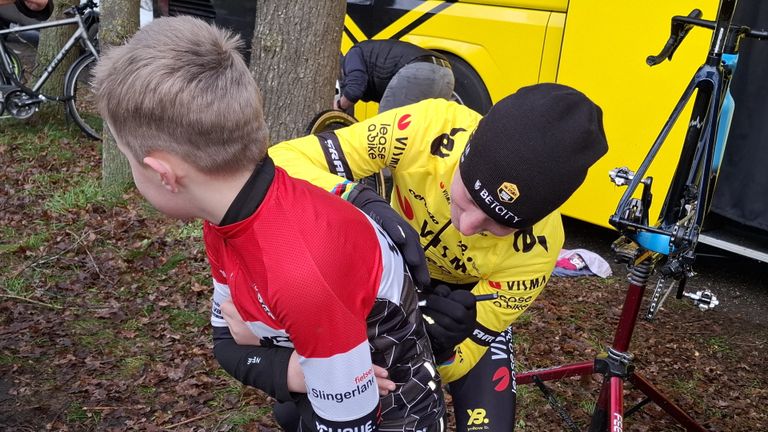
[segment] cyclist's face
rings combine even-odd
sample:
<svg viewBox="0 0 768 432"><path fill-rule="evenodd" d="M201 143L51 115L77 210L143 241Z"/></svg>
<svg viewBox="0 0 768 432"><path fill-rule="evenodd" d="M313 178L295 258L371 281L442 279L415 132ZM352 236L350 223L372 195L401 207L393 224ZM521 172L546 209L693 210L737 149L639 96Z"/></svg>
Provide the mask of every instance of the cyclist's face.
<svg viewBox="0 0 768 432"><path fill-rule="evenodd" d="M514 233L516 229L502 225L492 219L483 212L474 201L469 194L461 179L458 167L455 172L451 186L451 205L450 203L452 225L465 236L469 236L483 232L487 232L500 237Z"/></svg>

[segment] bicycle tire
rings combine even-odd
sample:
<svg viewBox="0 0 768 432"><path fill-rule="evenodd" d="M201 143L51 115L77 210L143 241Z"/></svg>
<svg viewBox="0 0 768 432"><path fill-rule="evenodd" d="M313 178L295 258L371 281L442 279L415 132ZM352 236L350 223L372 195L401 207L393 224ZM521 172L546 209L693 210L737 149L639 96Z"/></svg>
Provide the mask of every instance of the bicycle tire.
<svg viewBox="0 0 768 432"><path fill-rule="evenodd" d="M488 91L482 79L473 67L460 57L450 53L441 52L450 62L455 78L455 82L452 100L466 106L483 115L489 111L493 104Z"/></svg>
<svg viewBox="0 0 768 432"><path fill-rule="evenodd" d="M103 122L96 109L95 101L91 87L92 69L95 65L98 59L91 53L86 53L77 59L70 68L67 73L65 79L65 84L64 95L66 99L66 111L69 116L88 137L97 140L101 140L101 131L103 127Z"/></svg>
<svg viewBox="0 0 768 432"><path fill-rule="evenodd" d="M308 134L316 134L322 132L334 130L351 125L359 121L353 116L343 112L335 110L326 110L318 113L309 123L304 132Z"/></svg>

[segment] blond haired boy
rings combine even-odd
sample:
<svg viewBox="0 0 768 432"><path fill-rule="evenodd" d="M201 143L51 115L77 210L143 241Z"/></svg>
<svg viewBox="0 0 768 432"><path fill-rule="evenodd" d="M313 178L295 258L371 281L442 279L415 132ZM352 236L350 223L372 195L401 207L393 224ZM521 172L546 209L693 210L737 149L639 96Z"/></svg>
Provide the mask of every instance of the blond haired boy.
<svg viewBox="0 0 768 432"><path fill-rule="evenodd" d="M138 191L159 211L177 219L204 219L204 240L213 278L214 291L211 322L214 329L214 354L223 368L241 382L261 389L279 401L297 405L302 424L289 429L328 431L442 431L444 404L412 282L402 258L387 236L364 214L345 201L303 181L291 178L265 155L269 140L257 86L238 51L241 41L230 33L189 16L154 20L122 46L108 50L97 65L94 83L99 109L129 162ZM388 379L377 385L374 366L386 368Z"/></svg>

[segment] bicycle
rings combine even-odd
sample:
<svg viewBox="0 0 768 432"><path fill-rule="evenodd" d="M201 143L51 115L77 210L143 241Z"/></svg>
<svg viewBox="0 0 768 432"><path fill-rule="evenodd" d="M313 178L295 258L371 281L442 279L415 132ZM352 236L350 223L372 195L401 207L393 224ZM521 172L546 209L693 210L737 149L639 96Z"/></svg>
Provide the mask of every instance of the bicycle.
<svg viewBox="0 0 768 432"><path fill-rule="evenodd" d="M88 137L99 140L102 121L96 112L90 88L91 70L98 59L98 47L94 33L99 21L98 4L94 0L89 0L79 5L68 9L63 13L70 18L0 30L0 118L26 119L36 113L41 103L51 101L65 102L67 114ZM39 78L29 87L24 83L22 66L18 57L6 44L4 36L25 31L64 26L76 25L77 29L43 71ZM62 97L46 95L39 91L67 55L76 45L82 48L85 52L75 60L66 73Z"/></svg>
<svg viewBox="0 0 768 432"><path fill-rule="evenodd" d="M698 236L711 202L733 115L734 101L730 94L730 82L738 63L739 43L746 37L762 40L768 39L768 32L754 30L731 23L738 0L720 0L716 20L710 21L701 19L701 10L694 10L687 16L673 16L670 37L660 53L647 58L646 63L651 67L670 59L690 30L696 26L714 30L706 60L695 73L636 173L626 167L616 168L609 173L610 178L617 186L628 186L609 221L622 235L613 245L614 251L630 264L629 285L611 346L593 360L524 372L517 376L517 384L536 384L569 430L578 431L578 427L544 383L569 377L602 374L603 380L588 431L623 431L624 419L653 401L678 423L690 431L705 431L703 427L635 370L634 357L628 350L649 276L657 269L661 273L644 318L651 321L676 285L676 298L689 298L702 310L710 309L720 303L710 291L685 292L686 281L691 276ZM696 93L679 160L656 223L649 223L653 178L646 176L646 172L692 96ZM645 395L644 399L625 412L623 402L623 388L626 380ZM641 184L643 189L635 196Z"/></svg>

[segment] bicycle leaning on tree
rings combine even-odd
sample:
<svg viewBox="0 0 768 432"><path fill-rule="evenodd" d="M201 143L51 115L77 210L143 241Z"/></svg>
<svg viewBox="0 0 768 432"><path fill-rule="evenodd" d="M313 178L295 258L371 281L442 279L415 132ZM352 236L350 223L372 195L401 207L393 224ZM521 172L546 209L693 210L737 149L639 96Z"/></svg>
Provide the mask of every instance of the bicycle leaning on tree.
<svg viewBox="0 0 768 432"><path fill-rule="evenodd" d="M100 139L102 121L96 112L90 86L91 70L98 59L98 47L94 31L99 22L98 5L94 0L89 0L64 11L65 19L17 27L0 31L0 118L8 118L27 119L38 111L40 104L50 101L56 101L65 103L67 114L85 134L94 139ZM65 26L76 25L77 29L42 72L35 82L28 86L23 77L22 63L14 51L6 45L5 36L26 31ZM65 76L63 94L59 96L46 95L41 92L43 86L68 54L77 46L84 52L70 67Z"/></svg>

